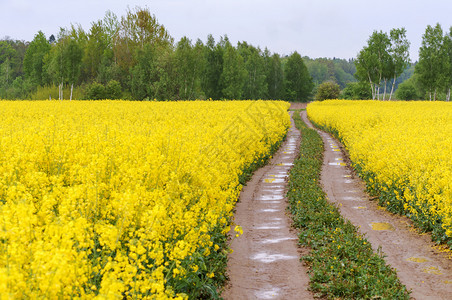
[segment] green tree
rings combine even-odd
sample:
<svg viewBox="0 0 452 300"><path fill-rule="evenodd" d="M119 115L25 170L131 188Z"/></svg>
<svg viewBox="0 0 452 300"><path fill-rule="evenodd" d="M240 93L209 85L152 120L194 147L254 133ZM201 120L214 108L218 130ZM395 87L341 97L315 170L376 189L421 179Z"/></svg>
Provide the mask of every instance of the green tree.
<svg viewBox="0 0 452 300"><path fill-rule="evenodd" d="M50 44L48 42L46 37L42 31L39 31L35 36L33 40L30 44L25 54L23 65L26 78L35 86L42 85L43 81L43 70L44 58L51 48Z"/></svg>
<svg viewBox="0 0 452 300"><path fill-rule="evenodd" d="M108 82L108 83L105 87L105 95L107 99L113 99L111 100L121 99L122 95L122 88L119 82L115 80L112 80Z"/></svg>
<svg viewBox="0 0 452 300"><path fill-rule="evenodd" d="M244 85L243 92L243 99L263 99L268 93L268 87L266 79L264 58L262 55L261 50L252 46L247 44L246 42L241 42L243 43L239 43L237 47L240 54L244 60L244 65L248 75Z"/></svg>
<svg viewBox="0 0 452 300"><path fill-rule="evenodd" d="M406 39L406 29L402 27L403 28L397 29L391 29L390 34L391 44L389 52L391 56L392 62L392 66L393 80L389 100L391 100L396 82L396 80L404 71L410 64L409 51L410 42Z"/></svg>
<svg viewBox="0 0 452 300"><path fill-rule="evenodd" d="M449 31L444 37L441 51L442 61L443 61L442 68L441 84L446 94L446 101L450 101L451 96L452 78L452 27L450 27Z"/></svg>
<svg viewBox="0 0 452 300"><path fill-rule="evenodd" d="M146 7L145 9L137 7L133 10L128 10L125 16L122 17L115 35L113 43L114 47L115 59L121 70L124 77L126 77L130 70L134 67L137 62L137 51L143 50L148 44L166 51L165 48L170 48L173 43L173 39L169 34L164 26L159 24L155 16Z"/></svg>
<svg viewBox="0 0 452 300"><path fill-rule="evenodd" d="M339 97L343 99L356 100L365 100L372 99L372 94L371 90L370 83L365 81L361 81L359 82L351 82L347 83L346 87L342 90L340 95Z"/></svg>
<svg viewBox="0 0 452 300"><path fill-rule="evenodd" d="M380 99L380 92L381 84L384 84L383 100L385 98L387 81L392 75L393 66L390 54L389 55L390 40L387 34L381 31L374 31L368 40L367 44L359 53L356 61L355 62L357 70L356 77L361 81L368 81L370 84L372 92L372 99Z"/></svg>
<svg viewBox="0 0 452 300"><path fill-rule="evenodd" d="M220 42L216 44L214 39L212 35L208 35L207 41L204 47L204 55L205 69L203 73L201 86L205 94L206 98L219 99L223 98L222 92L222 88L221 75L223 71L223 57L225 50L225 43L223 37Z"/></svg>
<svg viewBox="0 0 452 300"><path fill-rule="evenodd" d="M135 66L131 70L132 79L131 84L131 92L134 99L140 100L148 98L149 99L155 99L158 94L158 86L157 82L159 81L159 67L157 63L157 51L153 45L148 44L142 49L137 49L136 53L135 58L137 62Z"/></svg>
<svg viewBox="0 0 452 300"><path fill-rule="evenodd" d="M5 41L0 41L0 88L7 89L11 83L13 79L13 59L16 55L16 51L10 44Z"/></svg>
<svg viewBox="0 0 452 300"><path fill-rule="evenodd" d="M437 92L441 85L441 71L443 67L444 59L442 53L443 31L439 23L434 27L428 25L423 36L422 45L419 50L419 61L415 68L415 72L418 76L418 81L428 94L430 100L436 100Z"/></svg>
<svg viewBox="0 0 452 300"><path fill-rule="evenodd" d="M176 80L177 98L185 100L194 99L200 94L201 74L203 67L203 60L202 51L203 47L202 42L198 41L195 47L187 37L183 37L178 43L175 52L175 62L177 75L175 79Z"/></svg>
<svg viewBox="0 0 452 300"><path fill-rule="evenodd" d="M107 35L106 30L101 20L92 24L90 31L88 35L88 39L85 50L85 54L83 58L83 65L85 70L86 76L86 81L91 81L98 78L103 56L108 47Z"/></svg>
<svg viewBox="0 0 452 300"><path fill-rule="evenodd" d="M289 101L303 102L307 102L312 93L314 85L311 77L305 65L301 56L296 51L289 56L284 68L285 88L285 99Z"/></svg>
<svg viewBox="0 0 452 300"><path fill-rule="evenodd" d="M282 62L279 54L275 53L270 56L268 50L264 51L264 55L266 62L266 79L268 90L268 99L284 99L284 71L282 66Z"/></svg>
<svg viewBox="0 0 452 300"><path fill-rule="evenodd" d="M248 75L245 67L243 58L235 48L226 40L226 44L223 59L223 70L221 76L222 92L224 99L242 99L243 92L243 88Z"/></svg>
<svg viewBox="0 0 452 300"><path fill-rule="evenodd" d="M416 90L416 88L413 82L413 80L407 80L400 84L399 84L398 88L395 94L396 98L400 100L415 100L419 99L419 96Z"/></svg>
<svg viewBox="0 0 452 300"><path fill-rule="evenodd" d="M80 75L83 55L83 50L82 48L75 39L71 38L68 42L63 54L64 55L65 67L67 82L71 85L70 100L72 100L73 90L74 84L76 84L78 80Z"/></svg>
<svg viewBox="0 0 452 300"><path fill-rule="evenodd" d="M71 33L67 29L61 28L58 37L57 42L53 45L51 49L44 59L45 63L45 69L50 82L58 85L59 89L59 99L63 99L63 89L66 84L70 84L71 88L69 100L72 100L73 90L74 84L77 84L80 76L83 56L83 46L79 44L84 42L84 37L79 38L79 34L84 34L80 31L76 31L73 26Z"/></svg>
<svg viewBox="0 0 452 300"><path fill-rule="evenodd" d="M340 92L341 94L340 86L334 82L328 81L324 82L318 86L317 92L315 96L315 99L321 101L329 99L335 99L339 98Z"/></svg>

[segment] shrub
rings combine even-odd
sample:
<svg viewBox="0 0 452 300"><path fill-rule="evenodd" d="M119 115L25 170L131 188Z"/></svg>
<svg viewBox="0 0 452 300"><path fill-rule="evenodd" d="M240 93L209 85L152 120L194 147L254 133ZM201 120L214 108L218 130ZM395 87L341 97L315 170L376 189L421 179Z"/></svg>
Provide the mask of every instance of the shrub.
<svg viewBox="0 0 452 300"><path fill-rule="evenodd" d="M122 96L122 88L119 82L115 80L110 80L106 86L105 89L105 95L107 99L112 99L112 100L116 99L120 99Z"/></svg>
<svg viewBox="0 0 452 300"><path fill-rule="evenodd" d="M415 100L420 98L413 83L410 81L406 81L400 84L399 84L398 88L395 94L396 98L400 100Z"/></svg>
<svg viewBox="0 0 452 300"><path fill-rule="evenodd" d="M327 81L329 82L323 82L323 83L319 85L315 98L317 100L322 101L328 99L336 99L339 97L340 93L340 86L337 84L333 82Z"/></svg>
<svg viewBox="0 0 452 300"><path fill-rule="evenodd" d="M92 83L92 84L88 86L85 96L86 99L93 100L97 100L106 99L106 89L102 84L95 82Z"/></svg>

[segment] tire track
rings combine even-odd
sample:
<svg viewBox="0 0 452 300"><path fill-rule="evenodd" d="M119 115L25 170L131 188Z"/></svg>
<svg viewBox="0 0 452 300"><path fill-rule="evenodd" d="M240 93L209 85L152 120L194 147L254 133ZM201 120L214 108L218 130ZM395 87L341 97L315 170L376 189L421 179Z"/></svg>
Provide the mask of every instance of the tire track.
<svg viewBox="0 0 452 300"><path fill-rule="evenodd" d="M411 222L408 218L391 214L380 208L374 201L370 201L368 196L365 192L365 185L352 169L341 144L327 133L317 130L321 136L325 145L324 160L321 177L321 183L329 200L339 206L341 214L359 228L372 245L374 250L381 248L386 257L386 262L396 269L399 279L407 288L412 290L411 298L416 299L452 299L452 261L444 254L434 249L434 245L428 235L419 235L412 230ZM302 118L309 127L314 128L308 119L305 111L302 111Z"/></svg>
<svg viewBox="0 0 452 300"><path fill-rule="evenodd" d="M229 255L228 272L230 279L222 296L227 299L313 299L312 294L307 291L309 280L306 269L300 261L301 251L297 244L298 239L296 231L292 228L290 216L286 215L287 201L285 196L287 191L287 179L294 160L297 156L300 142L300 133L295 127L293 119L286 140L268 165L256 171L251 179L243 189L240 195L240 199L236 206L235 223L243 227L243 235L231 242L231 247L234 252Z"/></svg>

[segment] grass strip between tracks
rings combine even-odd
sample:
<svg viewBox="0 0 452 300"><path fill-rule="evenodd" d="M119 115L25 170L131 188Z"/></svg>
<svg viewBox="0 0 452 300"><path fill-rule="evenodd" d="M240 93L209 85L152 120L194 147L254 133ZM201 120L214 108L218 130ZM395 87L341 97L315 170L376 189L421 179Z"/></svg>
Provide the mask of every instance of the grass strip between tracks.
<svg viewBox="0 0 452 300"><path fill-rule="evenodd" d="M400 282L396 275L396 271L385 263L383 254L379 251L374 253L370 244L355 226L341 216L337 207L329 202L319 183L324 151L322 139L316 131L307 127L300 117L300 109L294 113L294 119L296 126L301 132L300 157L296 160L290 173L288 198L290 210L293 216L294 224L299 230L299 243L310 249L309 254L301 257L309 268L310 280L310 289L318 296L333 299L341 298L350 299L409 299L409 292Z"/></svg>

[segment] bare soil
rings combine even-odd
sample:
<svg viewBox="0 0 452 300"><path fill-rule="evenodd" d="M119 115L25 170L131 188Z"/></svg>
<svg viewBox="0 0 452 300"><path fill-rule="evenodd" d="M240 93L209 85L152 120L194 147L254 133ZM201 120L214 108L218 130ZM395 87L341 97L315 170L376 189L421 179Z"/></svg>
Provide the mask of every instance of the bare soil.
<svg viewBox="0 0 452 300"><path fill-rule="evenodd" d="M227 273L230 279L222 295L223 299L313 299L312 294L307 290L309 282L307 271L300 260L302 249L297 246L298 236L291 224L291 220L286 209L288 205L286 197L288 173L299 151L300 133L295 127L292 119L292 124L285 141L268 165L256 171L251 179L243 189L236 207L235 218L234 222L243 227L243 235L238 238L233 239L230 245L233 250L229 257Z"/></svg>
<svg viewBox="0 0 452 300"><path fill-rule="evenodd" d="M290 102L291 106L290 109L306 109L307 105L307 103L299 102Z"/></svg>
<svg viewBox="0 0 452 300"><path fill-rule="evenodd" d="M386 262L396 269L398 276L402 283L412 290L411 298L416 299L452 299L452 260L444 253L438 251L428 234L418 234L413 228L413 224L408 218L392 214L377 205L376 201L371 201L365 191L365 185L350 166L349 160L342 145L330 135L322 131L318 130L323 140L325 146L324 161L321 176L321 182L330 202L336 203L339 207L342 215L360 229L372 245L375 251L380 247L385 256ZM312 128L304 110L301 117Z"/></svg>

